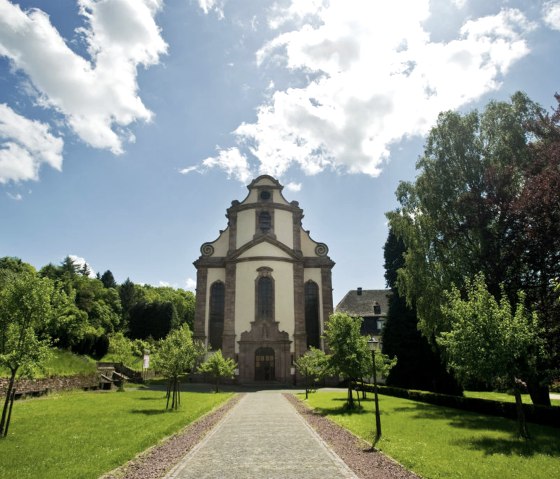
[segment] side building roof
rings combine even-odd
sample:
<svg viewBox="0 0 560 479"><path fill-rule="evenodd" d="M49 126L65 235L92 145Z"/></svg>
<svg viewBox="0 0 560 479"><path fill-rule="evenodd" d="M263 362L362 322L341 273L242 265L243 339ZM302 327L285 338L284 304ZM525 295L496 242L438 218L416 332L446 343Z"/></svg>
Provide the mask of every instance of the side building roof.
<svg viewBox="0 0 560 479"><path fill-rule="evenodd" d="M390 289L378 290L366 290L359 288L354 290L350 290L338 304L334 311L345 313L353 317L360 317L364 319L361 325L361 334L367 336L378 336L381 334L382 324L379 320L385 320L388 312Z"/></svg>
<svg viewBox="0 0 560 479"><path fill-rule="evenodd" d="M335 309L338 312L343 312L356 317L364 317L377 316L386 317L388 310L389 297L391 293L391 289L373 290L369 290L358 288L349 291L337 305ZM376 305L380 306L379 313L374 310Z"/></svg>

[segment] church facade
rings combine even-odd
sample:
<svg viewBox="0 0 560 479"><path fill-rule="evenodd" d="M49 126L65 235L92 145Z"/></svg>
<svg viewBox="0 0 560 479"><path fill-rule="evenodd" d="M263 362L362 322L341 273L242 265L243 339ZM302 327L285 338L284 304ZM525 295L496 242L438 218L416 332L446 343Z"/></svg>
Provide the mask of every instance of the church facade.
<svg viewBox="0 0 560 479"><path fill-rule="evenodd" d="M324 349L322 334L327 320L333 309L331 271L334 265L328 254L328 247L311 239L309 232L302 228L303 211L297 201L287 202L282 193L283 186L271 176L264 175L255 179L248 187L249 193L243 201L233 201L227 211L228 226L215 240L201 245L201 255L194 263L197 270L196 307L193 335L213 350L221 349L225 356L235 359L238 364L238 381L242 383L261 382L291 383L295 380L293 362L311 346Z"/></svg>

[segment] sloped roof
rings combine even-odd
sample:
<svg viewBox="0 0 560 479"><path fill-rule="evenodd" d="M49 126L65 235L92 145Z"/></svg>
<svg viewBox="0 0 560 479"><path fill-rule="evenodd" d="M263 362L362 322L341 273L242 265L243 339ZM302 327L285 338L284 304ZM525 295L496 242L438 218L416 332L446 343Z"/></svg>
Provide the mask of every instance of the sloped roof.
<svg viewBox="0 0 560 479"><path fill-rule="evenodd" d="M348 292L335 308L337 312L343 312L355 317L381 316L383 317L387 315L388 309L388 300L391 293L391 289L375 290L368 290L362 289L360 295L358 290L355 289ZM377 302L381 309L381 314L376 314L374 311L374 306Z"/></svg>

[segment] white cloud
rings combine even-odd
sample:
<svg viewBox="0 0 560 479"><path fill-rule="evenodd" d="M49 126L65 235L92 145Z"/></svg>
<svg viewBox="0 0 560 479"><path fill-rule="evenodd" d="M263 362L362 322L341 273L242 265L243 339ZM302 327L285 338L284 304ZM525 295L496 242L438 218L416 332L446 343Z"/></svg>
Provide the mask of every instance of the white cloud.
<svg viewBox="0 0 560 479"><path fill-rule="evenodd" d="M452 3L459 9L460 9L464 8L467 2L467 0L452 0Z"/></svg>
<svg viewBox="0 0 560 479"><path fill-rule="evenodd" d="M556 30L560 30L560 1L556 0L545 2L543 9L543 18L546 24L551 28Z"/></svg>
<svg viewBox="0 0 560 479"><path fill-rule="evenodd" d="M199 7L203 10L206 15L212 11L217 13L220 18L224 18L224 13L223 9L224 9L225 0L198 0Z"/></svg>
<svg viewBox="0 0 560 479"><path fill-rule="evenodd" d="M288 191L297 192L301 191L302 185L301 183L290 182L285 185L285 186Z"/></svg>
<svg viewBox="0 0 560 479"><path fill-rule="evenodd" d="M85 259L76 255L69 255L69 257L73 262L79 269L83 268L84 265L88 265L87 266L90 272L89 276L90 278L94 278L96 277L96 273L91 266Z"/></svg>
<svg viewBox="0 0 560 479"><path fill-rule="evenodd" d="M257 62L264 68L276 69L280 58L286 70L310 79L305 86L276 91L257 110L257 120L253 123L243 123L233 132L239 146L218 152L218 157L205 160L207 167L235 168L230 162L233 150L237 159L243 158L243 171L252 170L252 159L243 154L247 150L257 159L259 172L282 176L293 165L297 165L307 174L315 174L328 168L377 176L393 145L410 136L424 135L435 122L440 111L461 107L500 87L502 79L512 65L530 52L523 35L534 27L518 9L504 9L493 15L467 20L452 41L432 42L424 24L431 16L429 0L380 2L350 0L343 2L293 2L286 11L278 11L269 24L275 27L297 24L297 28L279 34L257 52Z"/></svg>
<svg viewBox="0 0 560 479"><path fill-rule="evenodd" d="M4 184L10 181L18 182L38 179L38 173L41 165L46 164L58 170L62 168L62 158L63 140L52 135L49 130L49 126L38 121L30 120L18 114L6 104L0 104L0 183Z"/></svg>
<svg viewBox="0 0 560 479"><path fill-rule="evenodd" d="M227 174L229 178L233 178L243 183L245 183L251 179L253 175L248 163L245 155L241 153L238 147L234 147L227 149L223 149L217 148L218 152L217 157L210 157L204 160L200 165L191 166L178 170L181 175L187 175L193 172L204 174L210 169L217 168L224 170Z"/></svg>
<svg viewBox="0 0 560 479"><path fill-rule="evenodd" d="M186 167L180 170L179 171L180 174L186 175L192 172L198 171L200 167L196 166L189 166L191 167Z"/></svg>
<svg viewBox="0 0 560 479"><path fill-rule="evenodd" d="M144 105L138 94L137 69L139 65L147 67L158 63L160 55L166 52L167 47L153 18L162 7L163 0L78 0L80 14L86 19L86 27L77 31L86 43L90 59L86 59L72 51L55 27L50 22L48 15L39 9L24 10L6 0L0 0L0 55L9 58L14 68L26 74L36 93L36 103L45 108L50 108L62 114L70 128L88 145L98 148L110 149L115 154L123 153L123 142L134 138L126 128L137 120L150 121L152 114ZM23 152L13 152L17 156Z"/></svg>
<svg viewBox="0 0 560 479"><path fill-rule="evenodd" d="M21 201L23 198L23 196L19 193L14 194L7 192L7 196L16 201Z"/></svg>
<svg viewBox="0 0 560 479"><path fill-rule="evenodd" d="M185 288L186 290L195 291L196 287L196 280L195 280L191 278L187 278L186 282L185 283Z"/></svg>
<svg viewBox="0 0 560 479"><path fill-rule="evenodd" d="M253 177L249 167L246 156L242 154L238 148L233 147L228 149L221 149L216 157L212 157L205 159L202 163L203 170L217 167L226 171L228 175L228 177L236 179L243 183L245 183Z"/></svg>

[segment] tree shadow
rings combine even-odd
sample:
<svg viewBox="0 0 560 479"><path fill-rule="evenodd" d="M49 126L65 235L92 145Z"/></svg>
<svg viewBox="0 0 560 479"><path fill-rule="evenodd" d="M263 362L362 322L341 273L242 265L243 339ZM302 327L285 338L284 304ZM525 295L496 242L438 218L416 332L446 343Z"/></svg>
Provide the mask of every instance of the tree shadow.
<svg viewBox="0 0 560 479"><path fill-rule="evenodd" d="M466 449L479 450L483 450L486 455L491 455L498 454L508 456L514 456L530 457L536 454L541 454L555 457L560 456L560 442L558 436L542 434L538 434L538 438L534 438L527 441L515 437L507 438L499 438L483 437L478 439L460 440L450 442Z"/></svg>
<svg viewBox="0 0 560 479"><path fill-rule="evenodd" d="M151 416L164 414L169 411L163 409L135 409L130 411L132 412L130 413L136 414L140 414L148 416Z"/></svg>
<svg viewBox="0 0 560 479"><path fill-rule="evenodd" d="M422 419L445 422L450 427L481 432L486 431L500 432L510 437L497 438L486 435L473 438L453 440L449 442L458 446L475 450L482 450L487 455L499 454L506 455L519 455L527 457L537 454L543 454L553 456L560 456L560 431L528 422L529 431L533 439L526 441L517 436L518 426L516 420L494 416L486 415L428 404L420 403L413 403L406 406L394 408L388 413L407 413L411 419Z"/></svg>

